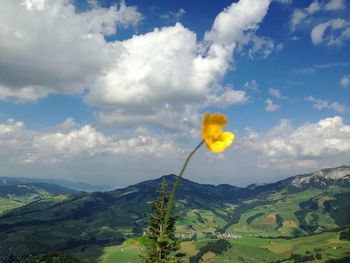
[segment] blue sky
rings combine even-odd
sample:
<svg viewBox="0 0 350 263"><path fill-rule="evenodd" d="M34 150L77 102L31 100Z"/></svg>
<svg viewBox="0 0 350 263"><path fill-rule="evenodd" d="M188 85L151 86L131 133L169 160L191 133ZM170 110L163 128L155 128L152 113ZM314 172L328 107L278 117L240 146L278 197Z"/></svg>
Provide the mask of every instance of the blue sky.
<svg viewBox="0 0 350 263"><path fill-rule="evenodd" d="M169 173L177 173L187 153L201 138L199 130L202 116L205 112L221 112L227 115L229 122L227 129L236 133L236 142L224 154L211 154L203 147L189 167L188 178L199 182L244 185L256 182L268 182L294 174L348 163L350 156L350 3L345 0L303 1L282 0L198 1L86 1L14 0L0 2L0 154L1 176L55 177L119 187Z"/></svg>

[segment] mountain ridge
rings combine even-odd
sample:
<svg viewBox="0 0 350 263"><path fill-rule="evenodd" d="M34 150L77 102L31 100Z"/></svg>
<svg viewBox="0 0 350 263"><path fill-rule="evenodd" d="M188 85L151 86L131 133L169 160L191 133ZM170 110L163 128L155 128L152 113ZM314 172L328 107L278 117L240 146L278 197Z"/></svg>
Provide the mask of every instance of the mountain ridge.
<svg viewBox="0 0 350 263"><path fill-rule="evenodd" d="M179 217L177 231L186 238L191 239L196 234L212 237L219 233L237 233L241 235L252 235L258 237L289 237L303 236L341 228L350 224L350 214L345 211L350 211L350 184L337 184L341 179L325 179L319 182L311 180L300 187L293 186L293 179L311 176L316 172L307 174L290 177L274 183L262 185L253 185L243 188L225 184L214 185L192 182L186 178L182 178L176 197L176 206L174 211ZM123 242L127 238L142 235L146 222L146 214L149 210L149 203L156 198L159 184L163 180L167 180L169 189L177 177L173 174L162 176L156 179L144 181L121 189L116 189L108 192L80 193L61 199L54 198L38 201L10 211L0 217L0 245L13 248L20 245L21 249L17 253L24 255L31 253L47 253L55 249L64 251L68 248L75 251L88 248L92 246L104 246ZM324 172L336 171L341 167L329 168ZM350 172L350 166L345 166L346 173ZM50 241L43 243L41 237ZM25 240L31 240L30 244Z"/></svg>
<svg viewBox="0 0 350 263"><path fill-rule="evenodd" d="M1 176L0 179L0 185L10 184L29 183L39 183L54 184L62 187L67 188L78 191L94 192L95 191L110 191L114 189L110 187L102 185L94 185L86 183L80 182L74 182L67 180L62 179L44 178L40 178L18 177L11 177Z"/></svg>

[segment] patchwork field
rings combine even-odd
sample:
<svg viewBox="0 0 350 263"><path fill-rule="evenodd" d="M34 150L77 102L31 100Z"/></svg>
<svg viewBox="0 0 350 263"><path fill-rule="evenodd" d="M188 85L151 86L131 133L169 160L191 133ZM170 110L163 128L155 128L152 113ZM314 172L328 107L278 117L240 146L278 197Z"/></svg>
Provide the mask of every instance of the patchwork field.
<svg viewBox="0 0 350 263"><path fill-rule="evenodd" d="M12 209L20 207L24 205L25 203L23 201L15 199L5 198L1 198L0 196L0 214L4 213Z"/></svg>
<svg viewBox="0 0 350 263"><path fill-rule="evenodd" d="M215 186L198 184L185 179L181 183L181 188L174 212L178 216L176 236L181 240L181 251L185 256L185 262L326 262L331 259L342 259L350 256L349 238L350 234L346 232L350 224L350 184L348 180L340 181L316 177L312 174L296 176L273 184L261 185L254 185L242 188L226 185ZM44 192L39 196L44 199L31 200L25 191L27 200L22 202L7 195L0 200L0 257L7 257L6 251L12 251L17 258L25 258L30 254L35 255L48 254L54 251L71 253L84 263L107 262L140 262L139 254L143 254L145 241L141 236L147 225L147 215L150 203L156 198L159 185L164 179L173 183L177 177L170 175L151 181L147 181L121 189L109 192L82 193L70 195L61 195L62 189L54 188L56 195L46 197ZM294 180L300 180L307 176L311 177L307 184L299 187L294 186ZM35 191L42 191L35 188L25 188L26 191ZM349 168L334 168L335 173Z"/></svg>
<svg viewBox="0 0 350 263"><path fill-rule="evenodd" d="M232 247L218 255L208 249L201 258L200 262L215 262L219 263L224 262L294 262L298 258L309 258L308 262L325 262L330 259L337 260L343 259L350 256L350 241L339 240L339 233L324 233L306 237L294 238L289 240L283 239L275 239L251 237L244 237L237 239L233 239L227 240ZM104 251L104 255L99 258L98 262L102 263L125 262L141 262L138 255L144 251L143 240L139 238L126 241L123 245L107 247ZM181 252L185 254L184 262L196 262L189 259L196 255L202 247L215 240L202 239L204 240L184 242L181 245Z"/></svg>

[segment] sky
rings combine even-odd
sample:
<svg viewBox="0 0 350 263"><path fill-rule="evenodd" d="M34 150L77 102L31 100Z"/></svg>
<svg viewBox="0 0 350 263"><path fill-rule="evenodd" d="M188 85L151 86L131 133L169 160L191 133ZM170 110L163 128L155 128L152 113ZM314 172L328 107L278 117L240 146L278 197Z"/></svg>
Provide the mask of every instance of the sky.
<svg viewBox="0 0 350 263"><path fill-rule="evenodd" d="M211 153L204 146L196 153L185 174L186 178L197 182L215 184L225 183L240 186L256 183L266 183L297 174L350 163L350 0L251 0L229 1L195 0L191 1L153 0L0 0L0 176L11 176L64 179L114 187L122 187L167 174L178 173L188 153L202 140L200 131L202 116L207 112L221 112L227 116L228 124L224 129L235 133L235 142L223 153Z"/></svg>

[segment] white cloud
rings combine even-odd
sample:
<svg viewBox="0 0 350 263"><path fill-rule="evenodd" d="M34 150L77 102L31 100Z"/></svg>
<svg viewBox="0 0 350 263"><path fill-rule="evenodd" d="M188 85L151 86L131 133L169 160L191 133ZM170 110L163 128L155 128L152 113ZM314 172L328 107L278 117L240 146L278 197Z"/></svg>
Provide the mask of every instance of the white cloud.
<svg viewBox="0 0 350 263"><path fill-rule="evenodd" d="M169 11L169 12L165 14L161 14L160 16L161 20L162 20L169 24L174 24L180 21L182 18L186 13L186 11L182 8L181 8L177 11L179 12L175 12Z"/></svg>
<svg viewBox="0 0 350 263"><path fill-rule="evenodd" d="M279 99L287 99L287 97L282 95L282 92L281 94L280 90L271 88L268 90L270 95L275 97Z"/></svg>
<svg viewBox="0 0 350 263"><path fill-rule="evenodd" d="M105 42L104 35L115 34L117 25L126 26L130 24L135 25L141 18L135 7L126 7L123 1L119 6L112 6L108 8L96 7L84 12L77 13L70 1L62 0L53 1L35 0L15 0L0 2L0 52L0 100L13 97L23 101L28 100L32 101L46 96L50 93L78 93L83 91L85 86L97 75L102 73L105 69L111 65L111 58L118 56L120 49L117 44L112 45Z"/></svg>
<svg viewBox="0 0 350 263"><path fill-rule="evenodd" d="M307 12L310 14L314 14L314 13L319 11L321 10L321 6L319 2L317 1L312 2L309 6L308 5Z"/></svg>
<svg viewBox="0 0 350 263"><path fill-rule="evenodd" d="M250 55L268 56L273 50L281 50L281 45L275 45L271 39L254 36L268 9L271 0L242 0L231 5L218 14L211 29L206 32L203 40L198 41L196 34L179 23L172 26L162 28L122 41L105 42L105 36L114 34L118 26L135 25L143 18L135 7L129 7L122 1L120 5L107 8L99 7L96 1L90 1L91 9L78 13L71 2L66 0L50 1L29 0L0 1L0 37L5 40L0 42L0 99L16 98L19 102L34 101L51 93L66 94L77 93L86 94L85 101L90 105L97 106L99 120L110 124L139 126L143 124L150 124L165 128L181 128L181 124L206 106L216 104L222 106L244 103L248 101L245 91L235 90L229 87L220 87L220 82L224 76L234 65L233 55L239 51L236 46L250 45ZM177 16L182 16L185 10L180 10ZM14 15L20 13L19 19L13 19Z"/></svg>
<svg viewBox="0 0 350 263"><path fill-rule="evenodd" d="M308 7L301 9L294 9L290 22L290 27L291 31L295 31L298 26L304 21L308 18L315 13L320 11L322 8L321 4L316 0L311 3L310 4Z"/></svg>
<svg viewBox="0 0 350 263"><path fill-rule="evenodd" d="M292 0L275 0L273 1L278 2L284 4L291 4L292 2Z"/></svg>
<svg viewBox="0 0 350 263"><path fill-rule="evenodd" d="M175 145L172 141L161 137L157 135L147 134L133 133L127 138L123 139L112 135L107 136L98 131L92 125L85 125L76 129L72 127L76 125L72 119L68 117L62 125L58 125L61 131L44 132L32 131L26 129L23 123L10 119L3 123L0 123L0 156L5 159L12 162L27 163L52 163L61 162L67 160L86 158L103 155L107 155L114 156L114 155L135 157L140 156L150 155L158 157L176 154L179 149Z"/></svg>
<svg viewBox="0 0 350 263"><path fill-rule="evenodd" d="M304 11L299 9L295 9L293 12L291 19L290 24L291 31L294 31L299 24L307 17L307 12Z"/></svg>
<svg viewBox="0 0 350 263"><path fill-rule="evenodd" d="M350 66L350 62L335 62L337 63L321 64L314 65L315 68L322 69L328 69L336 67L348 67Z"/></svg>
<svg viewBox="0 0 350 263"><path fill-rule="evenodd" d="M20 130L24 127L24 123L22 122L15 121L14 119L9 119L4 123L0 123L0 133L2 136L9 135Z"/></svg>
<svg viewBox="0 0 350 263"><path fill-rule="evenodd" d="M69 130L73 128L77 125L72 117L69 117L67 118L60 124L56 126L56 129L60 131L64 131Z"/></svg>
<svg viewBox="0 0 350 263"><path fill-rule="evenodd" d="M276 104L275 105L271 99L267 99L265 102L265 110L268 112L274 112L280 109L280 105Z"/></svg>
<svg viewBox="0 0 350 263"><path fill-rule="evenodd" d="M313 28L311 32L311 37L313 44L317 45L322 43L323 42L327 42L325 43L329 46L336 45L340 45L345 41L350 38L350 27L347 27L348 23L343 19L333 19L326 22L322 23L321 23ZM326 34L327 31L329 31L327 35Z"/></svg>
<svg viewBox="0 0 350 263"><path fill-rule="evenodd" d="M258 84L256 80L250 80L252 81L247 81L244 85L243 87L248 90L257 91L258 89Z"/></svg>
<svg viewBox="0 0 350 263"><path fill-rule="evenodd" d="M313 28L312 32L311 33L311 38L313 43L316 44L320 44L323 40L323 35L327 28L331 26L332 25L327 22L326 23L322 23Z"/></svg>
<svg viewBox="0 0 350 263"><path fill-rule="evenodd" d="M248 51L248 56L252 58L258 57L265 58L274 50L279 53L283 46L282 44L275 44L273 40L267 37L260 37L255 34L259 24L266 15L270 2L269 0L255 1L242 0L237 3L234 3L219 14L218 15L215 20L211 30L205 34L205 40L209 46L209 56L221 53L222 55L229 56L234 51L235 47L239 53L244 53L244 47L247 47Z"/></svg>
<svg viewBox="0 0 350 263"><path fill-rule="evenodd" d="M245 136L242 143L244 148L255 151L259 158L259 162L262 167L274 167L286 169L295 169L296 167L305 168L309 168L333 166L342 164L349 160L350 156L350 126L344 123L342 117L336 116L337 117L323 119L316 123L307 123L295 128L292 126L291 122L287 120L283 120L276 126L263 134L258 134L252 131ZM256 136L249 136L253 132Z"/></svg>
<svg viewBox="0 0 350 263"><path fill-rule="evenodd" d="M303 75L313 75L317 73L317 72L314 67L310 66L312 67L308 66L310 67L306 66L308 67L303 67L293 71L294 74Z"/></svg>
<svg viewBox="0 0 350 263"><path fill-rule="evenodd" d="M245 91L239 90L234 90L230 88L226 88L222 94L218 95L212 95L208 96L208 102L211 104L219 106L224 107L235 104L242 104L248 102L249 98L246 94Z"/></svg>
<svg viewBox="0 0 350 263"><path fill-rule="evenodd" d="M346 7L346 5L345 0L331 0L324 6L325 10L330 11L345 9Z"/></svg>
<svg viewBox="0 0 350 263"><path fill-rule="evenodd" d="M249 44L250 46L248 50L248 56L252 59L257 58L261 58L265 59L266 58L274 51L278 53L279 52L283 49L283 45L284 44L280 43L276 45L273 40L267 37L259 37L255 35L251 37L250 36L250 40Z"/></svg>
<svg viewBox="0 0 350 263"><path fill-rule="evenodd" d="M328 21L320 23L320 19L323 20L330 17L329 12L330 12L347 8L344 0L331 0L327 3L322 2L315 0L308 7L301 9L294 9L291 17L290 24L290 29L293 33L299 26L305 29L311 26L313 27L311 34L311 39L314 44L319 44L323 42L323 37L326 32L328 36L326 40L328 46L336 45L340 45L346 40L350 38L350 27L346 28L343 30L338 30L347 24L345 20L340 17L332 19ZM327 31L331 31L329 35Z"/></svg>
<svg viewBox="0 0 350 263"><path fill-rule="evenodd" d="M7 87L0 85L0 100L5 100L9 98L16 98L17 103L18 102L24 102L35 101L41 98L43 98L47 96L50 92L54 92L54 90L43 86L27 86L16 89L9 87Z"/></svg>
<svg viewBox="0 0 350 263"><path fill-rule="evenodd" d="M270 3L270 1L266 0L245 0L237 3L234 3L219 14L218 15L215 20L212 29L206 34L205 39L210 43L215 43L219 44L223 46L232 47L237 40L242 37L245 31L257 30L258 24L262 21L266 14Z"/></svg>
<svg viewBox="0 0 350 263"><path fill-rule="evenodd" d="M317 99L311 96L305 98L305 101L311 102L313 107L319 110L325 109L329 109L334 110L340 113L344 112L348 109L347 108L345 105L338 102L329 102L325 100Z"/></svg>
<svg viewBox="0 0 350 263"><path fill-rule="evenodd" d="M348 62L335 62L337 63L322 64L318 64L310 66L306 66L292 71L293 74L308 75L313 75L318 73L318 71L323 70L327 70L331 68L345 67L349 67L350 65L350 63Z"/></svg>
<svg viewBox="0 0 350 263"><path fill-rule="evenodd" d="M344 88L349 86L350 84L350 76L348 75L344 75L340 80L339 82L340 86Z"/></svg>
<svg viewBox="0 0 350 263"><path fill-rule="evenodd" d="M99 115L101 121L123 125L138 125L142 123L155 124L164 128L169 126L167 122L177 123L176 128L181 127L181 120L185 119L198 108L216 102L220 106L247 102L247 98L244 91L234 90L230 88L216 88L224 75L231 66L236 45L248 34L252 35L258 27L257 23L261 22L267 11L269 1L243 0L233 4L218 15L215 20L211 30L206 33L203 42L197 41L196 34L178 23L170 27L165 27L121 42L121 47L125 50L106 74L96 79L86 99L89 104L99 106L102 110Z"/></svg>
<svg viewBox="0 0 350 263"><path fill-rule="evenodd" d="M46 0L23 0L21 4L26 7L27 10L38 10L40 11L44 9Z"/></svg>

